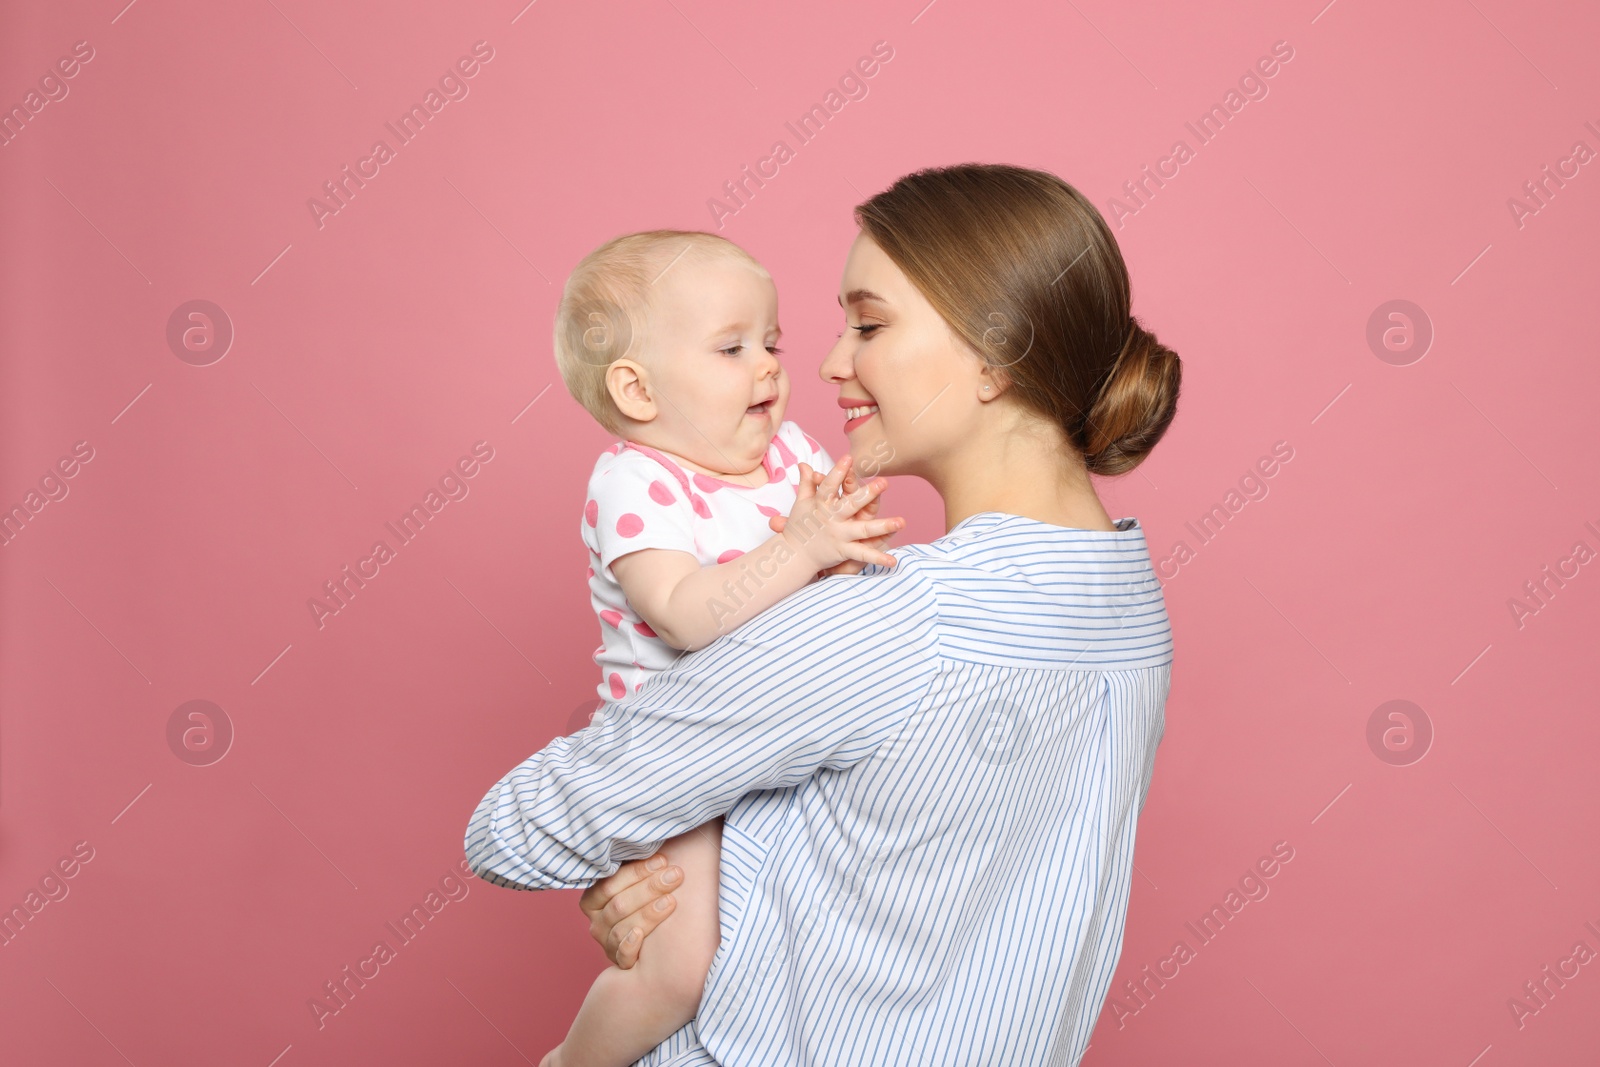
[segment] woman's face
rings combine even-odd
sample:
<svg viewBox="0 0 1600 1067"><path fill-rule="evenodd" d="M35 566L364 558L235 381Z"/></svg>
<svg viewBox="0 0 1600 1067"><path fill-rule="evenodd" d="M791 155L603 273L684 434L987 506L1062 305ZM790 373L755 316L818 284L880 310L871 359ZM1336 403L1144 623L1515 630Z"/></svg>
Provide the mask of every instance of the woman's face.
<svg viewBox="0 0 1600 1067"><path fill-rule="evenodd" d="M851 247L842 277L839 299L847 325L818 371L824 381L838 386L841 411L855 467L862 478L883 474L924 474L947 452L957 451L979 418L979 393L989 380L977 355L952 331L942 317L883 250L862 232ZM865 408L852 419L851 408Z"/></svg>

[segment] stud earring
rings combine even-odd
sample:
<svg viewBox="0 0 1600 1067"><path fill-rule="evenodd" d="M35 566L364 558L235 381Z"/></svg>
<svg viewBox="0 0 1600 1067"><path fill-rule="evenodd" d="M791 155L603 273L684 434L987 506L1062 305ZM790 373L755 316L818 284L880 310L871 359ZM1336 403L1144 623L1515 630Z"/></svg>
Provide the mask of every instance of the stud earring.
<svg viewBox="0 0 1600 1067"><path fill-rule="evenodd" d="M991 388L988 384L983 387L985 391L991 390L989 389Z"/></svg>

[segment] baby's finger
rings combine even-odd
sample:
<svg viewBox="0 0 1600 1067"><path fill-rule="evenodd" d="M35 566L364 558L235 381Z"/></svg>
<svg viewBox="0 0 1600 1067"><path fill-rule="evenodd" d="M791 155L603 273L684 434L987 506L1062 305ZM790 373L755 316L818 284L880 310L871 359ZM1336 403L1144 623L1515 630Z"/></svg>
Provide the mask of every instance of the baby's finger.
<svg viewBox="0 0 1600 1067"><path fill-rule="evenodd" d="M874 500L886 490L889 482L884 478L873 478L845 497L845 503L854 510L858 510L868 502Z"/></svg>
<svg viewBox="0 0 1600 1067"><path fill-rule="evenodd" d="M846 473L841 487L842 493L847 497L858 489L860 483L853 468Z"/></svg>
<svg viewBox="0 0 1600 1067"><path fill-rule="evenodd" d="M847 558L852 559L864 564L876 564L888 568L894 568L898 562L895 557L868 547L862 542L852 542L841 547L841 551Z"/></svg>
<svg viewBox="0 0 1600 1067"><path fill-rule="evenodd" d="M873 538L890 535L904 528L905 520L899 516L885 519L860 520L842 523L841 536L858 543Z"/></svg>
<svg viewBox="0 0 1600 1067"><path fill-rule="evenodd" d="M819 495L828 498L835 497L841 484L851 468L853 458L847 453L837 461L833 469L823 481L819 487Z"/></svg>
<svg viewBox="0 0 1600 1067"><path fill-rule="evenodd" d="M787 516L781 515L769 516L769 527L776 533L782 532L787 523Z"/></svg>

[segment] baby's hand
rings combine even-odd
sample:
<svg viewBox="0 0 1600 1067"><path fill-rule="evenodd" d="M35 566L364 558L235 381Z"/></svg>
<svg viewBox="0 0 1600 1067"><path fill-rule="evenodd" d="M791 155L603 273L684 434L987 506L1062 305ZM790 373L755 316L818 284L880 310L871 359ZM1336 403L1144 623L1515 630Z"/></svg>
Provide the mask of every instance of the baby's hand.
<svg viewBox="0 0 1600 1067"><path fill-rule="evenodd" d="M854 559L848 559L818 572L818 578L836 575L851 575L860 573L866 564ZM852 517L858 519L870 519L876 516L881 501L875 496ZM893 534L885 534L880 536L863 539L860 543L879 550L886 548L892 540ZM859 485L853 469L846 473L842 491L846 494L854 493ZM776 532L781 532L787 523L787 518L780 515L769 518L769 526ZM811 474L814 485L820 485L824 477L821 472L813 470Z"/></svg>
<svg viewBox="0 0 1600 1067"><path fill-rule="evenodd" d="M887 487L887 480L876 479L862 486L855 479L849 454L841 458L826 478L801 462L797 501L789 517L773 516L768 524L788 540L792 548L811 559L822 574L857 573L867 562L893 568L898 561L880 550L904 524L903 518L876 519L878 495ZM842 484L845 493L838 495Z"/></svg>

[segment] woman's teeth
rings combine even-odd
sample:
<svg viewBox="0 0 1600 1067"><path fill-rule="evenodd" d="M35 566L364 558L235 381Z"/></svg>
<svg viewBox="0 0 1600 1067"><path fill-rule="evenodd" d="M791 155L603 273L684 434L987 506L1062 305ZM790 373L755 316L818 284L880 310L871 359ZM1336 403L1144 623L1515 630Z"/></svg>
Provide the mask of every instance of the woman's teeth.
<svg viewBox="0 0 1600 1067"><path fill-rule="evenodd" d="M870 405L861 407L854 407L846 409L846 413L847 419L853 419L869 413L876 412L878 409L876 405Z"/></svg>

